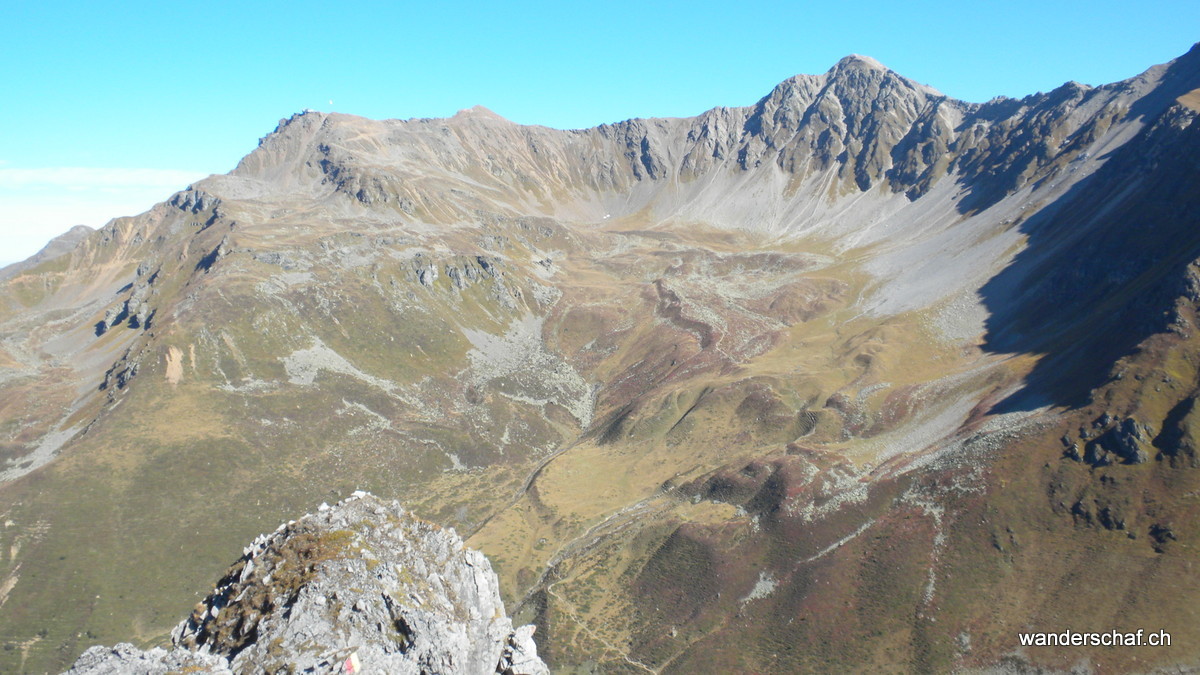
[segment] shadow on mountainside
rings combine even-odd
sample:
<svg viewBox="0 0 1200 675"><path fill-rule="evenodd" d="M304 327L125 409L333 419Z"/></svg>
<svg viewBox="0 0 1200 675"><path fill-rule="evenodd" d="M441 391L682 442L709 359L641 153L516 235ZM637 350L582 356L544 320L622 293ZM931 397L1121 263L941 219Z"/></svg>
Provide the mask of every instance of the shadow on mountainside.
<svg viewBox="0 0 1200 675"><path fill-rule="evenodd" d="M1113 362L1134 350L1142 340L1170 325L1174 300L1190 292L1187 265L1200 256L1200 123L1194 111L1175 105L1154 119L1133 139L1108 155L1101 169L1019 226L1027 238L1027 246L1010 265L984 285L979 294L989 312L983 349L993 352L1045 354L1027 378L1027 387L997 405L993 412L1028 410L1047 404L1075 407L1086 404L1091 390L1107 381Z"/></svg>
<svg viewBox="0 0 1200 675"><path fill-rule="evenodd" d="M1106 97L1117 93L1133 91L1145 84L1144 78L1157 77L1154 88L1135 100L1121 116L1124 120L1139 120L1148 124L1176 103L1177 99L1200 86L1200 43L1196 43L1188 52L1166 65L1158 66L1131 80L1092 88L1071 81L1045 94L1037 94L1020 99L1000 98L982 105L971 117L972 123L985 120L1001 138L970 151L961 160L962 183L968 192L957 208L964 213L975 213L991 207L1022 185L1029 167L1043 167L1052 163L1070 149L1081 151L1103 134L1108 117L1103 110L1077 128L1066 138L1062 138L1062 119L1074 115L1096 97ZM1006 123L1019 117L1024 121L1006 129ZM1052 175L1039 180L1055 180Z"/></svg>

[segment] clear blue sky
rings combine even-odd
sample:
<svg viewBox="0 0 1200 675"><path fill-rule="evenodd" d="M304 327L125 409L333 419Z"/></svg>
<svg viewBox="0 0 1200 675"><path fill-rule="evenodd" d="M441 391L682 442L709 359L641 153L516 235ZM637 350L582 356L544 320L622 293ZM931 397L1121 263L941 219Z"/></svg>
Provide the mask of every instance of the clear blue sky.
<svg viewBox="0 0 1200 675"><path fill-rule="evenodd" d="M526 2L522 3L254 2L5 2L0 34L0 262L32 254L13 243L37 221L52 234L80 221L96 227L110 217L135 212L185 186L192 175L229 171L280 118L307 107L377 117L440 117L479 103L514 121L565 128L590 126L637 116L688 116L718 105L748 105L793 73L822 73L846 53L869 54L900 73L962 99L980 101L999 95L1018 96L1052 88L1071 79L1094 85L1122 79L1184 53L1200 36L1200 4L1197 0L956 2L752 3ZM60 189L71 190L57 210L38 206ZM137 186L141 206L122 206L118 196ZM73 216L66 202L92 205L90 215Z"/></svg>

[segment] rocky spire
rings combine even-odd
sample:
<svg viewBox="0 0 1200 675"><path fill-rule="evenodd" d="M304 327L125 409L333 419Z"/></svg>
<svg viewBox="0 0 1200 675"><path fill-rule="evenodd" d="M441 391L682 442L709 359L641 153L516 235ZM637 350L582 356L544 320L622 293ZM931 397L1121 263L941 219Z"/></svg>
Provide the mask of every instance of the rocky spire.
<svg viewBox="0 0 1200 675"><path fill-rule="evenodd" d="M142 651L128 644L88 649L67 673L71 675L196 672L419 673L487 673L540 675L549 671L536 654L533 625L514 629L500 598L497 578L484 554L466 547L456 532L414 518L394 502L387 504L366 493L357 492L348 499L280 526L274 533L257 537L211 592L172 633L173 648Z"/></svg>

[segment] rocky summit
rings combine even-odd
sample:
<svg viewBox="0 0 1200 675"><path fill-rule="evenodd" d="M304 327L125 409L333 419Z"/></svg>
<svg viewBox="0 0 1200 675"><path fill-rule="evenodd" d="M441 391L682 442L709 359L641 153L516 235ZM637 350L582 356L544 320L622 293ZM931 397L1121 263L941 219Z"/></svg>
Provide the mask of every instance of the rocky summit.
<svg viewBox="0 0 1200 675"><path fill-rule="evenodd" d="M559 672L1127 671L1199 667L1200 416L1200 47L1190 52L1126 80L975 103L952 99L867 57L847 56L823 74L790 77L750 105L714 108L691 118L634 119L577 131L518 125L479 107L445 119L376 120L311 110L282 119L232 171L190 184L145 213L69 234L0 277L0 672L62 672L93 644L131 643L167 659L287 659L317 667L356 639L370 660L503 644L511 629L472 623L469 603L448 623L410 611L400 587L425 596L464 577L436 568L406 580L382 549L383 529L303 529L371 503L363 498L280 533L227 580L181 631L173 628L247 541L293 515L364 489L458 533L489 559L516 623L536 625L538 655ZM1171 647L1022 647L1019 633L1167 631ZM327 581L306 580L308 562L345 549ZM308 589L365 571L374 584L338 588L336 599ZM266 610L290 603L311 623L293 624ZM269 560L291 574L259 578Z"/></svg>
<svg viewBox="0 0 1200 675"><path fill-rule="evenodd" d="M483 553L467 548L455 532L416 519L393 502L389 504L360 491L332 507L324 504L317 512L280 526L273 534L258 536L212 591L171 634L173 648L142 651L129 644L88 649L67 673L71 675L106 675L183 672L240 673L250 672L361 673L449 673L517 675L541 675L550 672L537 656L532 625L514 629L500 598L498 581Z"/></svg>

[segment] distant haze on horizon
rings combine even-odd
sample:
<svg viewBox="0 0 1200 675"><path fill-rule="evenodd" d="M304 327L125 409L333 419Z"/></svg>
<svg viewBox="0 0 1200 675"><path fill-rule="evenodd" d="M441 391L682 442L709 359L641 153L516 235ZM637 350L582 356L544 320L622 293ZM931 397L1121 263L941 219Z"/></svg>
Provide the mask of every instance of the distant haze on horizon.
<svg viewBox="0 0 1200 675"><path fill-rule="evenodd" d="M1186 52L1200 36L1200 3L1165 0L1145 3L1089 2L979 4L863 2L850 14L834 6L739 9L716 2L640 4L622 1L585 9L554 3L421 5L359 4L353 10L302 0L276 11L251 3L212 3L202 11L153 3L26 2L9 7L0 38L8 105L0 109L0 125L8 136L0 147L0 265L24 259L76 223L99 227L113 217L137 214L205 175L229 171L280 118L308 107L377 118L444 117L479 103L517 123L576 129L635 117L690 116L716 106L748 106L792 74L823 72L848 53L868 55L907 77L969 102L1050 90L1071 79L1094 85L1125 79Z"/></svg>

